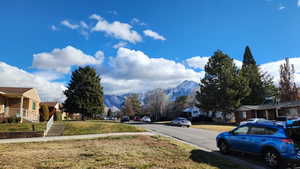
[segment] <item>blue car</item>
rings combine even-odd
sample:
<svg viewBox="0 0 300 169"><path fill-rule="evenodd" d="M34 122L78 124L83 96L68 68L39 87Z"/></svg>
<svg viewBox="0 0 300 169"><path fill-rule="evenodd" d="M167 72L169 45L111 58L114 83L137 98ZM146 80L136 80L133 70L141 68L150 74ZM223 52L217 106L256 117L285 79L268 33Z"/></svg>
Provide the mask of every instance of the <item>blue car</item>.
<svg viewBox="0 0 300 169"><path fill-rule="evenodd" d="M266 165L271 168L283 168L290 164L299 164L300 160L300 150L298 145L300 145L300 118L295 120L291 120L284 122L273 122L269 121L253 123L248 123L240 126L236 128L229 132L224 132L218 135L216 139L217 145L221 153L226 154L230 153L230 151L235 151L252 154L261 155Z"/></svg>

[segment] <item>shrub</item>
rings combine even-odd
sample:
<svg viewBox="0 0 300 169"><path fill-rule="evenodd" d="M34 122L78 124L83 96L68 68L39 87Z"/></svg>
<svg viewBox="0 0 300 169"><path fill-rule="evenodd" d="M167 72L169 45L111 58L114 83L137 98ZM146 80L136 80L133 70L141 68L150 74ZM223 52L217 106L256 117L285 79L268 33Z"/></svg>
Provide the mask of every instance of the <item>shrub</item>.
<svg viewBox="0 0 300 169"><path fill-rule="evenodd" d="M13 123L14 121L14 117L10 117L8 118L7 119L8 124L9 123Z"/></svg>
<svg viewBox="0 0 300 169"><path fill-rule="evenodd" d="M55 114L54 118L56 118L53 120L60 121L62 120L62 113L60 111L56 111Z"/></svg>
<svg viewBox="0 0 300 169"><path fill-rule="evenodd" d="M48 121L49 119L49 109L47 105L41 105L40 112L40 121Z"/></svg>

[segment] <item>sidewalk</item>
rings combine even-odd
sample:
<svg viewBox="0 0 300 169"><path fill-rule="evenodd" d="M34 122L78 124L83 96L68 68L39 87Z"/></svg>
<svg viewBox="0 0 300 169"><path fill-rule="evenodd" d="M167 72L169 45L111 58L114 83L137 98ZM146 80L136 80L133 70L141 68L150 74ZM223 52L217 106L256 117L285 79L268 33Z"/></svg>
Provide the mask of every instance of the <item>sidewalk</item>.
<svg viewBox="0 0 300 169"><path fill-rule="evenodd" d="M26 138L7 139L0 139L0 144L9 143L19 143L36 142L44 142L51 141L68 140L87 139L91 139L104 137L113 136L120 136L139 135L156 135L151 132L124 132L122 133L116 133L98 134L79 135L67 136L62 136L44 137Z"/></svg>

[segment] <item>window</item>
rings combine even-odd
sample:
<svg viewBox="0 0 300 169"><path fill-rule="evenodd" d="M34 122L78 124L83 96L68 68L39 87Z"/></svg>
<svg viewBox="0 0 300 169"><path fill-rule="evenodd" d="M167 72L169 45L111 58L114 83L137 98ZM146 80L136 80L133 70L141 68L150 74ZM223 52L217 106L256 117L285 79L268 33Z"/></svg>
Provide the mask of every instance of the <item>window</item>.
<svg viewBox="0 0 300 169"><path fill-rule="evenodd" d="M274 128L265 128L265 134L267 135L271 135L277 132L278 130Z"/></svg>
<svg viewBox="0 0 300 169"><path fill-rule="evenodd" d="M249 132L249 134L258 135L271 135L277 132L277 129L266 127L260 127L254 126L253 128L252 126Z"/></svg>
<svg viewBox="0 0 300 169"><path fill-rule="evenodd" d="M248 126L244 126L242 127L241 127L233 131L233 133L234 135L247 134L248 132L249 127Z"/></svg>
<svg viewBox="0 0 300 169"><path fill-rule="evenodd" d="M264 135L265 133L265 128L263 127L254 127L256 126L252 127L251 128L249 132L249 134L258 135Z"/></svg>
<svg viewBox="0 0 300 169"><path fill-rule="evenodd" d="M36 108L36 103L34 101L32 105L32 110L35 110Z"/></svg>
<svg viewBox="0 0 300 169"><path fill-rule="evenodd" d="M240 112L240 118L242 119L246 119L247 115L246 112Z"/></svg>

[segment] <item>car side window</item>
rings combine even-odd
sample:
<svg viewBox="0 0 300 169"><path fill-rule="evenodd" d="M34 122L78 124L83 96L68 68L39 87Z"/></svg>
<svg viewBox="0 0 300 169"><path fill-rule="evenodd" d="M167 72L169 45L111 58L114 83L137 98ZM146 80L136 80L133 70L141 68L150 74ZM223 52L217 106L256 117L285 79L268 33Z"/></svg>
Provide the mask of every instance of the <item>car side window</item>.
<svg viewBox="0 0 300 169"><path fill-rule="evenodd" d="M249 130L249 134L258 135L271 135L277 132L277 129L266 127L262 127L254 126Z"/></svg>
<svg viewBox="0 0 300 169"><path fill-rule="evenodd" d="M265 134L267 135L271 135L277 132L278 130L274 128L265 128Z"/></svg>
<svg viewBox="0 0 300 169"><path fill-rule="evenodd" d="M248 133L249 127L247 126L243 126L241 127L240 127L233 131L233 134L236 135L247 134Z"/></svg>
<svg viewBox="0 0 300 169"><path fill-rule="evenodd" d="M265 133L265 128L264 127L260 127L255 126L251 127L251 129L249 130L249 134L258 135L264 135Z"/></svg>

